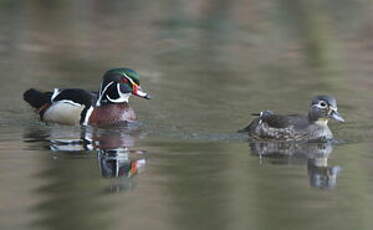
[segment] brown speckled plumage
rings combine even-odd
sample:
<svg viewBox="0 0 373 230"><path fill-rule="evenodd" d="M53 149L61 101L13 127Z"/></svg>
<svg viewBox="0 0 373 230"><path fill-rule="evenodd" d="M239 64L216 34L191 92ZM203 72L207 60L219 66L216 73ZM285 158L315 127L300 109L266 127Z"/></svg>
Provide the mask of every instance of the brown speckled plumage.
<svg viewBox="0 0 373 230"><path fill-rule="evenodd" d="M250 138L254 140L267 141L324 141L332 139L333 135L327 124L330 118L343 122L343 119L337 111L336 102L334 98L327 96L317 96L312 99L310 111L308 115L280 115L274 114L270 111L265 111L255 115L260 116L254 119L248 126L240 131L243 132L247 132Z"/></svg>
<svg viewBox="0 0 373 230"><path fill-rule="evenodd" d="M328 139L334 138L328 126L321 126L313 123L308 120L307 116L297 115L286 116L280 115L273 115L267 120L263 120L260 118L255 119L250 125L246 128L250 137L255 140L290 141L315 140L323 138Z"/></svg>

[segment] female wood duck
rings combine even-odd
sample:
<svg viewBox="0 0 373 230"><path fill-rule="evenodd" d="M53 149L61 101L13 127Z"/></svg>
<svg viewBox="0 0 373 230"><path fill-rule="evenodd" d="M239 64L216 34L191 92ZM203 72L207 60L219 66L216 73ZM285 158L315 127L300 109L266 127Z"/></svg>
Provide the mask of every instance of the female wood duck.
<svg viewBox="0 0 373 230"><path fill-rule="evenodd" d="M136 120L136 116L134 111L128 104L129 97L132 95L138 96L146 99L150 99L149 95L140 88L139 75L131 69L127 68L116 68L107 71L104 75L102 83L99 92L92 92L82 89L73 88L59 89L55 88L53 92L41 92L34 89L30 89L25 92L23 96L25 101L35 108L42 121L70 125L88 125L99 126L112 125L122 123L132 122Z"/></svg>
<svg viewBox="0 0 373 230"><path fill-rule="evenodd" d="M317 141L325 141L333 139L333 135L327 124L330 118L342 123L344 120L337 110L337 106L336 99L330 96L315 96L312 101L308 115L279 115L275 114L271 111L265 111L258 114L252 114L259 117L251 122L247 127L238 132L247 132L252 139L257 140L284 141L304 141L308 142Z"/></svg>

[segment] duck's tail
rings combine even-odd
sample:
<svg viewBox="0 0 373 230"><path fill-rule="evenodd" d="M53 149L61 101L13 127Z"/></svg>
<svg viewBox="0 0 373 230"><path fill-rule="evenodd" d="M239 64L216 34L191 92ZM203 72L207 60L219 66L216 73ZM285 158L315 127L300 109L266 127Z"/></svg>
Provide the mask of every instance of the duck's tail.
<svg viewBox="0 0 373 230"><path fill-rule="evenodd" d="M257 117L254 121L253 121L246 127L237 131L237 132L242 133L248 133L252 130L259 124L260 124L274 114L273 112L269 110L266 110L259 113L253 113L250 115Z"/></svg>
<svg viewBox="0 0 373 230"><path fill-rule="evenodd" d="M50 100L52 93L53 92L42 92L32 88L24 92L23 97L26 102L36 109L40 109L44 106L50 104Z"/></svg>

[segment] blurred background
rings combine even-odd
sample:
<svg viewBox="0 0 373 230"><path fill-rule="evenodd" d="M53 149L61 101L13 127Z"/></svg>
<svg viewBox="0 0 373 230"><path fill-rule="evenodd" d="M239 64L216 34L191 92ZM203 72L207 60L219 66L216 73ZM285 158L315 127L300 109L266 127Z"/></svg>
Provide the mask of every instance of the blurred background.
<svg viewBox="0 0 373 230"><path fill-rule="evenodd" d="M69 229L73 228L96 229L150 228L157 229L315 229L321 228L368 229L373 225L372 201L373 183L372 179L373 91L373 0L265 0L168 0L148 1L42 0L22 1L0 0L0 106L0 201L0 229ZM140 125L134 130L92 130L100 144L92 149L78 141L88 132L77 127L53 126L43 124L22 99L23 92L30 87L47 90L57 87L74 87L97 90L103 74L109 67L131 67L140 74L142 87L154 97L149 101L131 97L130 103L136 111ZM246 136L236 134L236 130L245 127L251 119L250 114L268 109L281 113L306 113L312 96L320 94L335 95L341 112L347 123L330 125L342 145L295 148L296 152L283 151L280 157L274 156L268 147L248 145ZM78 139L76 146L67 145L60 139Z"/></svg>

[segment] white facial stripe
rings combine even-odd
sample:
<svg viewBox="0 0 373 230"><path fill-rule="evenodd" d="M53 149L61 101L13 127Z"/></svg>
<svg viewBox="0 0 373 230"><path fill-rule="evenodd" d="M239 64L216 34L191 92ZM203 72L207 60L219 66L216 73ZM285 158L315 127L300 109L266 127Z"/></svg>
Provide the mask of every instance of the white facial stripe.
<svg viewBox="0 0 373 230"><path fill-rule="evenodd" d="M130 81L132 85L138 85L131 79L133 78L130 78L127 74L123 73L126 78L126 79Z"/></svg>
<svg viewBox="0 0 373 230"><path fill-rule="evenodd" d="M140 90L137 91L137 95L141 97L146 97L147 95L147 93L143 92L145 91L142 91L140 86L135 83L129 76L124 73L123 73L127 80L128 79L132 85L138 86L138 87Z"/></svg>
<svg viewBox="0 0 373 230"><path fill-rule="evenodd" d="M148 94L141 90L141 87L136 83L134 82L132 78L130 78L127 74L123 73L127 80L128 79L132 85L138 86L138 87L140 90L137 91L137 95L141 97L146 97Z"/></svg>
<svg viewBox="0 0 373 230"><path fill-rule="evenodd" d="M100 92L99 97L96 103L96 106L100 106L101 104L102 97L108 88L110 86L115 82L109 82L101 92L102 87L100 88Z"/></svg>
<svg viewBox="0 0 373 230"><path fill-rule="evenodd" d="M117 83L117 92L119 96L119 98L115 99L110 98L109 95L106 95L106 97L107 97L109 101L116 103L119 103L128 102L129 96L131 95L130 93L126 94L127 93L122 93L120 89L120 85L121 84Z"/></svg>

